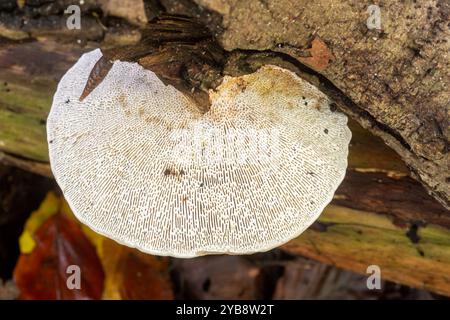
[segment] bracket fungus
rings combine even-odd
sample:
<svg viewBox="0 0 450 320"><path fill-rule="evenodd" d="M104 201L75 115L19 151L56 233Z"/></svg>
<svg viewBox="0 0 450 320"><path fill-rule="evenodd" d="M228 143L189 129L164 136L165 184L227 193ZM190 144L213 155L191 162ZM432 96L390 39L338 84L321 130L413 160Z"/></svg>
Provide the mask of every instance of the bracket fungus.
<svg viewBox="0 0 450 320"><path fill-rule="evenodd" d="M135 63L115 61L104 80L83 100L79 100L92 69L103 53L98 49L83 55L61 80L54 98L47 124L51 169L75 215L94 230L121 243L152 254L188 257L217 253L246 254L268 250L282 244L299 235L314 222L331 199L346 172L348 147L351 136L345 115L331 110L326 96L292 72L269 64L250 74L237 77L225 76L218 88L209 91L210 109L203 113L191 99L170 85L166 85L152 72Z"/></svg>

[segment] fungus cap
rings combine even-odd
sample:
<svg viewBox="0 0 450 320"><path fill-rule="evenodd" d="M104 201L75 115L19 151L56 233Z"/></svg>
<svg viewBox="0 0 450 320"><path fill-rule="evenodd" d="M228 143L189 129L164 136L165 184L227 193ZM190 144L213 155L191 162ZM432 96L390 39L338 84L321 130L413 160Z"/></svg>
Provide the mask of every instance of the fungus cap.
<svg viewBox="0 0 450 320"><path fill-rule="evenodd" d="M189 257L213 253L244 254L269 250L301 234L319 215L332 198L346 171L348 147L351 136L345 115L330 110L328 98L314 87L291 72L275 66L264 66L254 73L238 77L225 77L222 84L214 91L210 91L210 110L202 114L191 100L173 87L164 85L155 74L134 63L116 61L104 80L80 103L79 98L94 65L102 55L98 49L83 55L64 76L58 85L47 124L50 159L53 173L75 215L95 231L124 244L152 254Z"/></svg>

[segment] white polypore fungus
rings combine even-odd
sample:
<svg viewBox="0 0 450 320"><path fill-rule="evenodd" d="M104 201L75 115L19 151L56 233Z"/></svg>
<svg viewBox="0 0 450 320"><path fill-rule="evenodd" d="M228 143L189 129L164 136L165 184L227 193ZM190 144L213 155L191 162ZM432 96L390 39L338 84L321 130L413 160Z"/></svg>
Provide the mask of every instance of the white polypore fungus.
<svg viewBox="0 0 450 320"><path fill-rule="evenodd" d="M320 91L291 72L275 66L264 66L255 73L239 77L226 77L216 91L210 91L211 109L203 114L191 100L171 86L164 85L155 74L134 63L116 61L103 81L81 103L79 99L91 70L102 54L99 49L86 54L68 71L59 84L47 123L51 167L57 181L76 216L94 230L121 243L149 253L182 257L190 257L212 253L245 254L272 249L299 235L316 220L331 198L346 173L348 146L351 136L345 115L330 110L328 99Z"/></svg>

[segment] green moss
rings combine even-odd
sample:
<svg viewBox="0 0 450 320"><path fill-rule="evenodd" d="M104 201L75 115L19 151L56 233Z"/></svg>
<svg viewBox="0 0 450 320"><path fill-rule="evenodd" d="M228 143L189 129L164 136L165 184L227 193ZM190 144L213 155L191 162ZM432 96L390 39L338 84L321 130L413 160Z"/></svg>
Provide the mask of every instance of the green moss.
<svg viewBox="0 0 450 320"><path fill-rule="evenodd" d="M1 85L0 90L0 150L34 160L43 161L48 161L48 151L46 139L45 121L51 105L52 96L55 84L47 80L41 80L23 84L12 75L1 75L0 81Z"/></svg>
<svg viewBox="0 0 450 320"><path fill-rule="evenodd" d="M301 235L284 246L289 251L359 272L365 273L367 266L373 264L380 266L383 278L417 287L426 288L440 293L450 295L450 245L450 230L434 225L419 227L418 232L419 239L417 243L413 243L407 235L408 229L399 227L393 224L387 216L352 209L329 204L319 220L328 226L320 232L312 228L307 230Z"/></svg>
<svg viewBox="0 0 450 320"><path fill-rule="evenodd" d="M0 145L1 149L9 153L16 154L20 156L40 161L48 161L48 150L47 146L45 124L38 119L9 111L4 109L0 109L0 123L2 123L0 133Z"/></svg>

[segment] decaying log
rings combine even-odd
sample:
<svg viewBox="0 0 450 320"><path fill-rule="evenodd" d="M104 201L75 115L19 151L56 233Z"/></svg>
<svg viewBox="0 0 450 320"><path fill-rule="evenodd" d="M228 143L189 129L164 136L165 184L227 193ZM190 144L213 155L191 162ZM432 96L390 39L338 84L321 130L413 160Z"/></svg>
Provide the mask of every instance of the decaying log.
<svg viewBox="0 0 450 320"><path fill-rule="evenodd" d="M428 195L419 183L409 177L407 168L398 156L380 140L352 121L351 126L353 137L350 148L349 165L347 176L335 195L335 199L315 225L301 237L285 246L287 250L329 263L361 272L370 264L381 265L385 278L450 295L449 279L450 269L450 215L438 202ZM68 45L62 46L50 41L25 43L10 46L0 51L0 82L3 87L0 97L0 116L2 120L0 134L1 149L11 159L39 166L39 172L48 167L47 145L45 135L45 120L58 79L86 48L81 49ZM24 166L31 170L35 168Z"/></svg>
<svg viewBox="0 0 450 320"><path fill-rule="evenodd" d="M423 9L392 1L387 10L386 22L396 20L396 24L387 24L383 31L368 31L365 25L365 7L355 1L333 2L334 9L327 9L328 1L319 1L317 6L305 1L250 2L246 10L244 3L228 6L232 1L197 1L212 11L200 9L190 1L151 1L154 12L146 8L146 16L159 15L164 10L196 17L214 32L227 52L221 66L223 74L235 75L251 72L266 63L276 64L292 70L316 85L333 99L338 107L356 121L350 121L353 137L350 151L348 172L333 201L318 221L303 235L284 246L286 250L341 267L364 273L368 265L380 265L384 278L450 295L450 213L430 196L418 182L410 177L411 170L436 198L448 204L448 118L449 78L448 56L440 53L448 43L441 40L448 30L441 22L447 11L445 4L433 1L429 19L421 15ZM0 91L0 158L4 162L50 176L45 128L45 121L58 80L83 52L99 46L108 48L136 43L141 37L138 21L110 18L93 22L105 26L98 38L94 33L78 42L80 34L65 37L69 31L54 29L50 35L45 28L28 31L8 21L0 23ZM332 53L332 58L323 70L314 70L317 64L305 65L314 51L309 49L313 43ZM403 17L396 16L402 8L423 28L408 36L400 32ZM152 56L151 63L166 61L167 55L158 53L158 57ZM20 10L15 8L0 14L9 19ZM95 10L88 6L82 13L92 15ZM48 15L40 13L34 19L48 19ZM371 133L379 135L396 153ZM428 23L433 24L432 30L423 27ZM17 32L24 32L20 38Z"/></svg>

